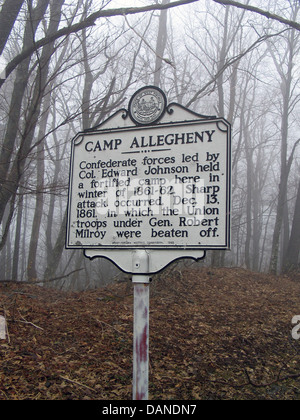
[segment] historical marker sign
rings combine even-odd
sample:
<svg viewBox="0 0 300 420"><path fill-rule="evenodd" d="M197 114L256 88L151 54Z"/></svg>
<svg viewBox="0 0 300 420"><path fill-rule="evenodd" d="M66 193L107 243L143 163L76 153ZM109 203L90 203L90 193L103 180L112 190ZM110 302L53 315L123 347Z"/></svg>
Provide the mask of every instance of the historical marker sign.
<svg viewBox="0 0 300 420"><path fill-rule="evenodd" d="M150 86L137 91L130 101L128 110L120 110L97 129L79 133L72 143L66 248L84 248L86 257L107 257L124 271L132 273L134 288L133 399L148 399L149 301L149 274L158 272L175 259L190 257L196 259L203 258L207 249L228 249L230 245L231 128L229 123L222 118L200 116L175 103L168 105L165 94L158 88Z"/></svg>
<svg viewBox="0 0 300 420"><path fill-rule="evenodd" d="M129 112L123 110L118 113L99 129L78 134L73 141L72 148L67 239L67 248L100 249L178 249L228 249L230 238L230 201L231 135L230 124L222 118L206 118L197 115L176 104L172 104L167 108L164 94L156 88L149 87L138 92L130 101Z"/></svg>

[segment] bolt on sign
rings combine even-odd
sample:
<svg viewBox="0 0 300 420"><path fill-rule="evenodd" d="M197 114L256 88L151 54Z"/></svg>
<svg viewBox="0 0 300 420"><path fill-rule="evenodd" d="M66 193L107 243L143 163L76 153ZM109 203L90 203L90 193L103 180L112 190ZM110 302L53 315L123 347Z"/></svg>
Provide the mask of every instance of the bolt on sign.
<svg viewBox="0 0 300 420"><path fill-rule="evenodd" d="M66 247L83 249L86 257L91 258L101 257L109 259L125 272L131 273L134 286L133 398L137 400L148 400L149 310L149 275L158 272L176 259L185 258L202 259L207 249L224 250L229 249L230 243L231 149L231 126L225 119L200 115L176 103L168 104L164 92L156 87L148 86L139 90L132 96L127 109L121 109L99 126L77 134L72 142L69 189Z"/></svg>
<svg viewBox="0 0 300 420"><path fill-rule="evenodd" d="M67 248L128 250L133 249L164 250L187 250L228 249L230 240L230 124L222 118L206 117L196 114L176 104L167 105L164 93L157 88L147 87L137 92L130 101L129 110L121 110L98 128L80 133L73 139L72 146L67 237Z"/></svg>

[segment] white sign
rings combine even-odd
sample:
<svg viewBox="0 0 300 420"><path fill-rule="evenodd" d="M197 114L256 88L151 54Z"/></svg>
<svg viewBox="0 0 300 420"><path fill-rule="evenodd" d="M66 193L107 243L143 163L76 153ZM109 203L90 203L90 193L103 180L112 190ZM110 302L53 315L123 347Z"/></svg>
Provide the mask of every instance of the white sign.
<svg viewBox="0 0 300 420"><path fill-rule="evenodd" d="M129 113L123 109L96 130L77 134L72 143L72 147L66 248L98 249L112 249L187 250L228 249L230 245L230 208L231 132L230 124L222 118L204 118L176 104L171 104L167 109L163 96L152 95L148 88L138 92L130 102ZM150 114L156 124L151 123Z"/></svg>

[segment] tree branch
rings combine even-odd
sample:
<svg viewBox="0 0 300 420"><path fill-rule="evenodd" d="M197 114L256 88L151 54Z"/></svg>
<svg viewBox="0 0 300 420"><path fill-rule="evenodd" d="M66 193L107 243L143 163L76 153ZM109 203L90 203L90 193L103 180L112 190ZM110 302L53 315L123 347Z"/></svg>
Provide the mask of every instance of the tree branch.
<svg viewBox="0 0 300 420"><path fill-rule="evenodd" d="M290 374L280 377L282 369L280 369L280 370L276 378L277 379L272 380L268 382L261 383L257 383L252 380L248 371L246 369L244 370L247 380L248 381L241 384L239 384L229 383L229 382L221 380L209 380L209 382L214 383L216 383L234 388L243 388L250 385L256 388L263 388L271 386L276 384L282 382L289 380L295 380L299 378L300 377L300 373Z"/></svg>
<svg viewBox="0 0 300 420"><path fill-rule="evenodd" d="M130 24L125 14L124 17L129 28L136 34L157 57L163 61L167 64L173 66L171 67L175 68L175 64L170 61L170 60L163 57L159 55L158 54L155 50L146 40L143 36L139 34L137 30L132 26Z"/></svg>
<svg viewBox="0 0 300 420"><path fill-rule="evenodd" d="M293 148L290 156L288 160L287 169L287 173L289 173L289 171L290 171L294 156L296 150L298 145L300 144L300 137L295 143L293 146Z"/></svg>
<svg viewBox="0 0 300 420"><path fill-rule="evenodd" d="M140 7L123 8L102 10L97 11L82 21L73 25L61 29L52 35L41 39L35 42L35 44L18 55L7 65L6 72L7 78L11 72L25 59L31 56L33 52L49 43L54 41L64 36L69 36L70 34L78 32L84 29L95 25L97 20L104 17L112 17L137 14L151 11L168 9L197 2L200 0L179 0L168 4L153 4L148 6ZM0 80L0 87L1 87L5 80Z"/></svg>
<svg viewBox="0 0 300 420"><path fill-rule="evenodd" d="M249 381L244 384L241 386L245 386L250 385L257 388L261 388L270 386L284 381L292 379L293 380L297 379L300 377L300 373L286 375L282 377L280 377L280 375L281 371L279 371L277 378L269 382L259 384L254 382L250 377L249 373L246 368L245 371L245 373L248 380Z"/></svg>
<svg viewBox="0 0 300 420"><path fill-rule="evenodd" d="M249 5L240 3L236 1L230 0L213 0L214 2L219 4L233 6L239 8L259 14L269 19L275 20L279 22L287 25L291 27L300 31L300 24L294 21L290 20L278 15L271 13L267 11L254 6Z"/></svg>
<svg viewBox="0 0 300 420"><path fill-rule="evenodd" d="M100 10L92 14L81 22L75 24L61 29L52 35L35 42L35 44L18 55L7 65L6 72L7 78L11 72L25 59L31 56L33 52L47 44L56 40L64 36L69 36L70 34L78 32L94 25L98 19L105 17L111 17L137 14L157 10L165 10L197 2L201 0L179 0L166 4L153 4L148 6ZM231 0L213 0L215 3L232 6L256 13L266 17L266 18L274 20L287 25L300 31L300 24L294 21L289 20L285 18L254 6L244 4ZM0 88L5 81L0 79Z"/></svg>
<svg viewBox="0 0 300 420"><path fill-rule="evenodd" d="M196 101L203 92L205 92L208 87L213 84L216 83L217 79L224 73L227 68L235 64L235 63L240 61L244 56L248 54L253 50L260 44L273 37L275 37L281 34L286 31L288 30L284 28L284 30L278 33L267 35L265 35L259 38L251 45L244 51L242 52L238 55L229 59L225 62L223 67L220 69L218 71L207 84L195 93L195 94L185 106L188 108Z"/></svg>
<svg viewBox="0 0 300 420"><path fill-rule="evenodd" d="M49 279L45 279L41 280L37 279L34 281L26 281L24 282L16 280L10 279L4 279L0 280L0 283L5 283L27 285L36 285L40 283L48 283L64 279L70 276L75 273L83 270L83 268L82 268L71 271L67 274L57 277Z"/></svg>

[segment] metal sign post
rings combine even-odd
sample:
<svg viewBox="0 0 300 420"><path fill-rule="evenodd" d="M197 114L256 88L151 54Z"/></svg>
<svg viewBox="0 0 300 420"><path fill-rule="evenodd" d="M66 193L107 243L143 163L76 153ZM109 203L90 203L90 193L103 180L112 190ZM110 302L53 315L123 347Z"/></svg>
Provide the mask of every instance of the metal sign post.
<svg viewBox="0 0 300 420"><path fill-rule="evenodd" d="M133 400L148 400L149 354L149 283L136 283L133 277L134 289L134 328L133 351Z"/></svg>
<svg viewBox="0 0 300 420"><path fill-rule="evenodd" d="M150 279L149 275L144 274L149 272L149 255L145 250L135 251L133 258L133 273L132 280L134 288L134 325L133 329L134 333L133 342L133 400L148 400L149 354L149 287Z"/></svg>
<svg viewBox="0 0 300 420"><path fill-rule="evenodd" d="M121 109L99 126L77 134L72 143L70 173L66 249L83 249L85 256L91 259L100 257L109 259L123 271L132 274L134 293L133 391L133 400L144 400L148 398L149 310L149 290L150 276L160 271L177 259L190 258L197 260L204 258L207 249L225 250L230 248L231 161L231 126L225 119L197 114L176 103L168 104L164 92L156 87L148 86L139 90L132 96L127 109Z"/></svg>

